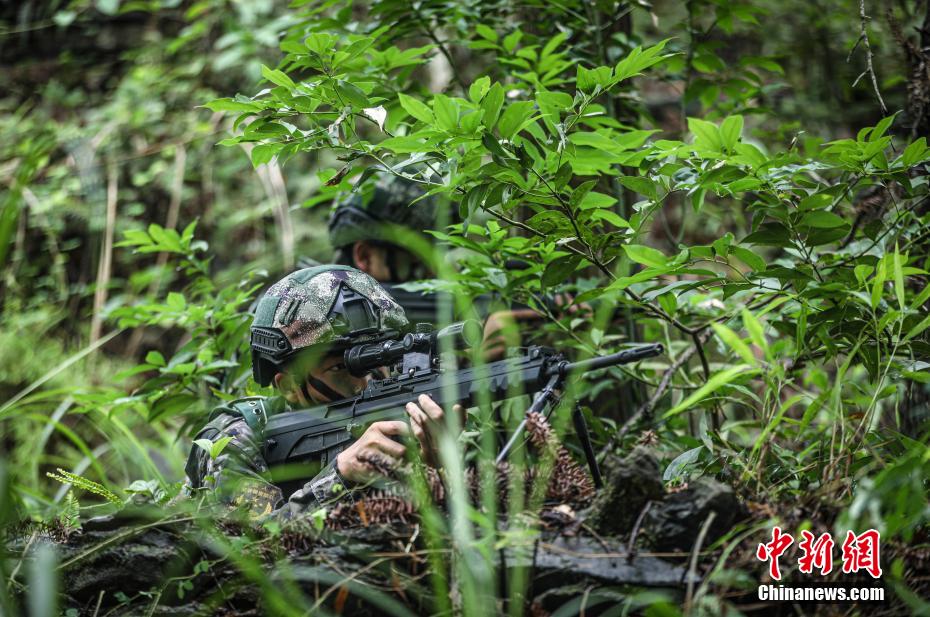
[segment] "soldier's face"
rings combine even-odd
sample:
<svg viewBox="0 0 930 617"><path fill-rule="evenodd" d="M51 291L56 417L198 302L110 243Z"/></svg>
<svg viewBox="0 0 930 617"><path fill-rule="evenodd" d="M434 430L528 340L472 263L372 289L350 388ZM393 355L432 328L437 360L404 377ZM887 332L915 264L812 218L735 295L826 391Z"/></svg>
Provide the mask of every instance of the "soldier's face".
<svg viewBox="0 0 930 617"><path fill-rule="evenodd" d="M312 400L306 403L324 403L354 396L363 390L369 381L369 376L355 377L344 367L342 354L334 354L327 356L313 368L308 371L301 394L304 399L308 393Z"/></svg>
<svg viewBox="0 0 930 617"><path fill-rule="evenodd" d="M382 242L358 241L353 248L353 257L356 267L380 282L400 283L431 277L429 270L421 261L408 251L396 245Z"/></svg>

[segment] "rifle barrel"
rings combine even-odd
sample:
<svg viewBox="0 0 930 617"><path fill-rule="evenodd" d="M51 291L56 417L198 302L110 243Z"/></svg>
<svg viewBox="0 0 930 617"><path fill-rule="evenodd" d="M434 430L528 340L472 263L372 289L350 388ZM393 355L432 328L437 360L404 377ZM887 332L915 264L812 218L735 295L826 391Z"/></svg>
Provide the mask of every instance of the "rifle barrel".
<svg viewBox="0 0 930 617"><path fill-rule="evenodd" d="M604 356L599 356L571 363L564 362L552 367L551 371L566 375L575 371L584 372L591 371L610 366L634 362L659 355L664 352L664 346L660 343L655 343L639 346Z"/></svg>

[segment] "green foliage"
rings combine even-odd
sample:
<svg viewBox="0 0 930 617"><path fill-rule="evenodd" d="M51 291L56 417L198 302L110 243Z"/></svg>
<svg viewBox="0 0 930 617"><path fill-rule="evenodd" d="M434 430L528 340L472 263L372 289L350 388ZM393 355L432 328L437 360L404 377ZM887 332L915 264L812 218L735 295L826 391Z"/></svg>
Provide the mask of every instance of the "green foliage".
<svg viewBox="0 0 930 617"><path fill-rule="evenodd" d="M75 487L79 489L84 490L102 497L114 505L122 505L123 501L121 498L101 484L59 468L55 474L50 472L46 475L52 479Z"/></svg>
<svg viewBox="0 0 930 617"><path fill-rule="evenodd" d="M131 500L162 505L178 493L190 436L217 402L260 391L249 379L247 308L269 277L290 268L299 254L328 260L322 203L376 176L401 175L456 206L449 224L434 229L438 278L418 285L453 291L462 303L488 293L535 307L545 316L524 338L556 345L574 358L604 352L630 341L661 340L669 356L579 384L573 393L589 412L598 445L626 450L644 429L654 430L670 484L710 473L758 503L799 505L803 515L834 529L875 527L889 543L924 539L928 523L926 427L920 420L930 375L928 147L902 114L882 114L863 70L857 2L840 1L826 11L804 2L581 3L368 2L361 5L322 3L127 3L82 1L33 7L43 29L64 51L50 55L52 79L17 76L0 104L0 259L3 312L0 316L0 419L16 481L4 518L58 520L70 530L95 498L111 509ZM414 477L431 565L427 585L436 611L485 614L501 608L494 554L525 549L538 534L532 503L512 503L509 525L501 525L490 488L478 506L468 503L461 482L466 461L487 470L492 417L483 409L464 442L448 445L449 511L441 513L427 503L424 478ZM214 544L278 613L311 608L292 584L269 585L256 558L242 551L250 539L215 538ZM908 74L883 20L873 19L867 28L880 87L890 110L905 108ZM664 596L604 589L586 593L590 607L614 601L629 611L674 611ZM709 612L732 611L725 582L699 590L696 605ZM889 569L889 583L908 606L921 607L902 560ZM115 40L119 53L95 51L89 59L69 40ZM390 596L353 584L350 590L389 610L403 611ZM511 610L518 613L527 582L514 575L507 585ZM183 598L195 588L187 576L163 583L167 594ZM739 534L712 548L723 559L741 552ZM542 297L567 294L577 312L555 310ZM303 581L338 585L332 573L302 572ZM197 446L217 458L227 442L199 440ZM84 506L50 478L84 491ZM913 22L905 7L894 7L890 17ZM8 22L2 35L30 42ZM517 404L504 407L505 422L523 411ZM566 614L582 609L577 597L560 609ZM4 579L0 607L12 606ZM11 63L31 68L17 51ZM311 519L320 530L325 510Z"/></svg>

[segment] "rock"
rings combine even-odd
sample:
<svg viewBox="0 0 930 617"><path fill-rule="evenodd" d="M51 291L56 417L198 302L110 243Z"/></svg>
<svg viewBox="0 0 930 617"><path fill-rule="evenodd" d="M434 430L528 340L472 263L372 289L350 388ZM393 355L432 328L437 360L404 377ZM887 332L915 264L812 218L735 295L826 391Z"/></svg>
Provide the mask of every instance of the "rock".
<svg viewBox="0 0 930 617"><path fill-rule="evenodd" d="M643 527L643 534L650 545L658 551L690 550L694 544L701 528L711 512L715 512L715 517L704 539L704 546L710 544L731 529L734 524L746 516L745 510L740 503L731 487L708 477L700 477L683 490L669 495L662 502L653 504L647 514Z"/></svg>
<svg viewBox="0 0 930 617"><path fill-rule="evenodd" d="M112 531L93 531L82 534L63 551L62 560L65 565L64 587L67 594L78 603L86 605L96 601L101 590L112 592L120 591L129 596L152 589L161 583L172 569L185 569L191 560L190 545L169 531L162 529L152 529L121 542L115 541L120 535ZM74 567L68 567L68 561L83 554L87 555ZM100 550L92 550L96 546L101 546ZM108 596L107 603L113 600Z"/></svg>
<svg viewBox="0 0 930 617"><path fill-rule="evenodd" d="M665 492L658 460L650 449L638 445L628 456L622 459L613 456L606 458L601 468L606 482L594 499L588 521L601 535L624 535L630 532L637 518L647 502L661 499Z"/></svg>
<svg viewBox="0 0 930 617"><path fill-rule="evenodd" d="M535 555L535 572L539 588L553 587L573 582L582 582L586 584L629 585L648 587L679 587L687 583L687 572L685 568L651 556L629 555L622 543L608 540L606 546L591 538L578 536L556 538L549 542L540 544ZM693 582L699 582L699 578L693 577Z"/></svg>

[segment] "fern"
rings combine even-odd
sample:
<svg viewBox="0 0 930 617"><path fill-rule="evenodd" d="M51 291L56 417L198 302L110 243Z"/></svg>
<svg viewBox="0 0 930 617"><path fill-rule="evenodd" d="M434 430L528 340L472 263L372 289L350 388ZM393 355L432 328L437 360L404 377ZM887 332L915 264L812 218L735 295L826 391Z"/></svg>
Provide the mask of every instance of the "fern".
<svg viewBox="0 0 930 617"><path fill-rule="evenodd" d="M70 484L74 487L81 489L100 496L115 505L122 505L123 501L120 497L101 484L80 476L58 468L56 473L48 472L46 476L65 484Z"/></svg>
<svg viewBox="0 0 930 617"><path fill-rule="evenodd" d="M70 533L76 530L80 529L80 506L79 502L75 496L73 490L69 490L66 496L63 507L58 516L58 520L65 532Z"/></svg>

